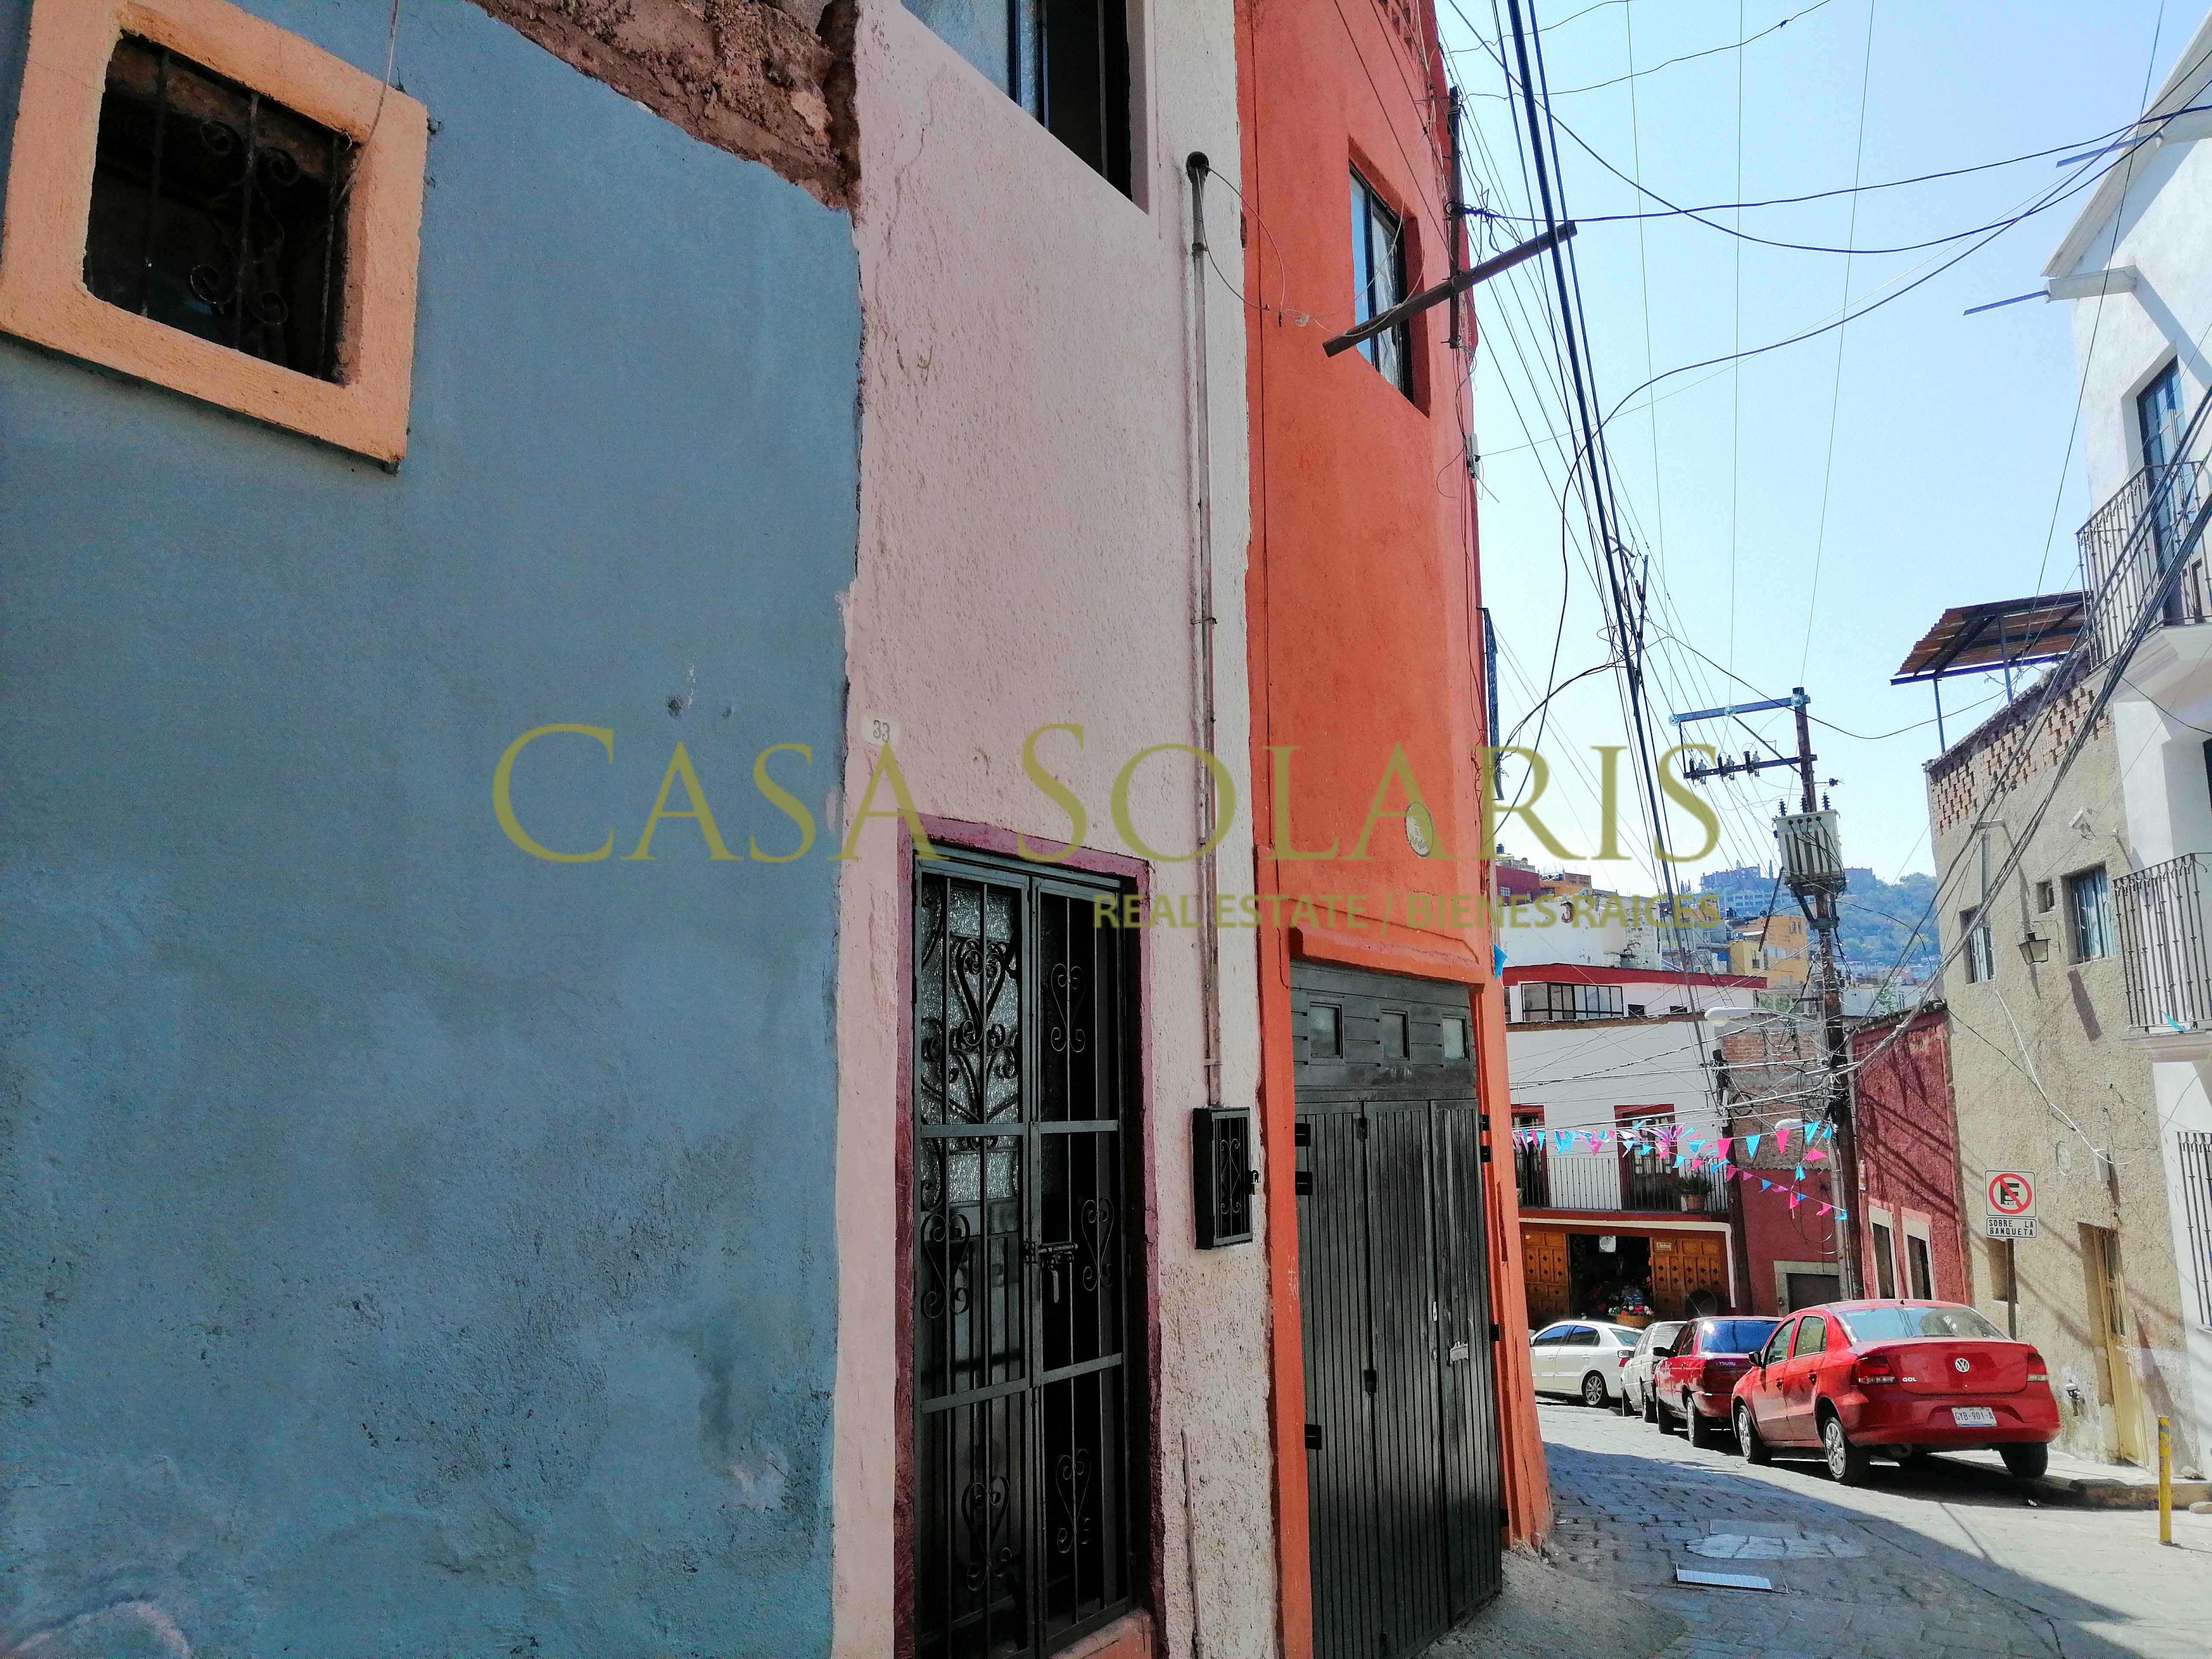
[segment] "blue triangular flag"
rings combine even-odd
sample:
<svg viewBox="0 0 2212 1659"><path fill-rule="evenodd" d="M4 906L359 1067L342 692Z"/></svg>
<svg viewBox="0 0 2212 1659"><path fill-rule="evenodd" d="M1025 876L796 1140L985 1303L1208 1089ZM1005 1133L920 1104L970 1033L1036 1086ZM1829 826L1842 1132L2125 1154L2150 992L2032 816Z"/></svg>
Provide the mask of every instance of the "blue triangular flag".
<svg viewBox="0 0 2212 1659"><path fill-rule="evenodd" d="M1759 1142L1763 1136L1759 1133L1752 1133L1747 1138L1747 1146L1751 1155L1756 1156Z"/></svg>
<svg viewBox="0 0 2212 1659"><path fill-rule="evenodd" d="M1806 1171L1803 1165L1800 1164L1795 1168L1795 1178L1801 1181L1806 1179Z"/></svg>

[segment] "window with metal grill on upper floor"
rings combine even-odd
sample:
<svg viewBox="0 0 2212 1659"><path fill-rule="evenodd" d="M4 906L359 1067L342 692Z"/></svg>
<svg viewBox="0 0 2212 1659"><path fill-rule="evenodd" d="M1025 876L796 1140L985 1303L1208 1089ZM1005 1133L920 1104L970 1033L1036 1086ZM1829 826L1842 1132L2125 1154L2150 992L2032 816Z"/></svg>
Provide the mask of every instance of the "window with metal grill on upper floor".
<svg viewBox="0 0 2212 1659"><path fill-rule="evenodd" d="M151 41L125 34L110 57L100 106L84 258L85 287L100 300L214 343L319 379L337 380L340 315L345 286L343 204L353 146L345 137Z"/></svg>
<svg viewBox="0 0 2212 1659"><path fill-rule="evenodd" d="M2106 869L2100 866L2067 876L2064 880L2072 957L2078 962L2100 958L2112 955L2112 927L2110 887Z"/></svg>

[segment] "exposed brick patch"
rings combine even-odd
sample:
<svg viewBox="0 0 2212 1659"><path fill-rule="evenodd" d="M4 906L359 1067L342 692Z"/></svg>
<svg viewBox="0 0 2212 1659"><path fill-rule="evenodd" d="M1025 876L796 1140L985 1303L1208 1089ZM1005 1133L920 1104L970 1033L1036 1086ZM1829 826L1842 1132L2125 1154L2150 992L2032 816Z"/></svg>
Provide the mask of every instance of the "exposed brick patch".
<svg viewBox="0 0 2212 1659"><path fill-rule="evenodd" d="M1939 836L1972 822L2000 776L2013 788L2057 763L2094 705L2103 681L2091 670L2062 665L1926 766L1934 829ZM2036 718L2047 702L2051 710L2032 746L2028 741ZM2099 732L2109 727L2109 714L2099 717Z"/></svg>
<svg viewBox="0 0 2212 1659"><path fill-rule="evenodd" d="M854 0L834 0L822 8L792 0L786 9L756 0L476 0L476 3L576 69L640 103L705 143L768 165L831 207L850 207L859 174L851 106Z"/></svg>

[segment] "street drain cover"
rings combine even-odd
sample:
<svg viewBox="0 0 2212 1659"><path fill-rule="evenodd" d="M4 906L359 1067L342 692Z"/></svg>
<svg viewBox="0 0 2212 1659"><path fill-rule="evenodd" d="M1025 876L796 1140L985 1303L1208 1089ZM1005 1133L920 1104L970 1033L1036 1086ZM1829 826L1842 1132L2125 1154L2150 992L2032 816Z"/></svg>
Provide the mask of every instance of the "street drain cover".
<svg viewBox="0 0 2212 1659"><path fill-rule="evenodd" d="M1678 1583L1689 1585L1772 1592L1774 1586L1770 1579L1758 1576L1705 1571L1678 1567L1675 1575Z"/></svg>

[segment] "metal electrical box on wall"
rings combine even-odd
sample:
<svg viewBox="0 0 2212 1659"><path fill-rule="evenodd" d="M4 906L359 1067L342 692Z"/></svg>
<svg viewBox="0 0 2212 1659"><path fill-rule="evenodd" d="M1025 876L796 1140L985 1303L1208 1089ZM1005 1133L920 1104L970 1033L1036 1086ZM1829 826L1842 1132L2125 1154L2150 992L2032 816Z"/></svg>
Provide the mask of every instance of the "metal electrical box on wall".
<svg viewBox="0 0 2212 1659"><path fill-rule="evenodd" d="M1193 1111L1193 1189L1197 1249L1212 1249L1253 1240L1252 1198L1258 1177L1252 1163L1253 1115L1249 1109L1203 1108Z"/></svg>

